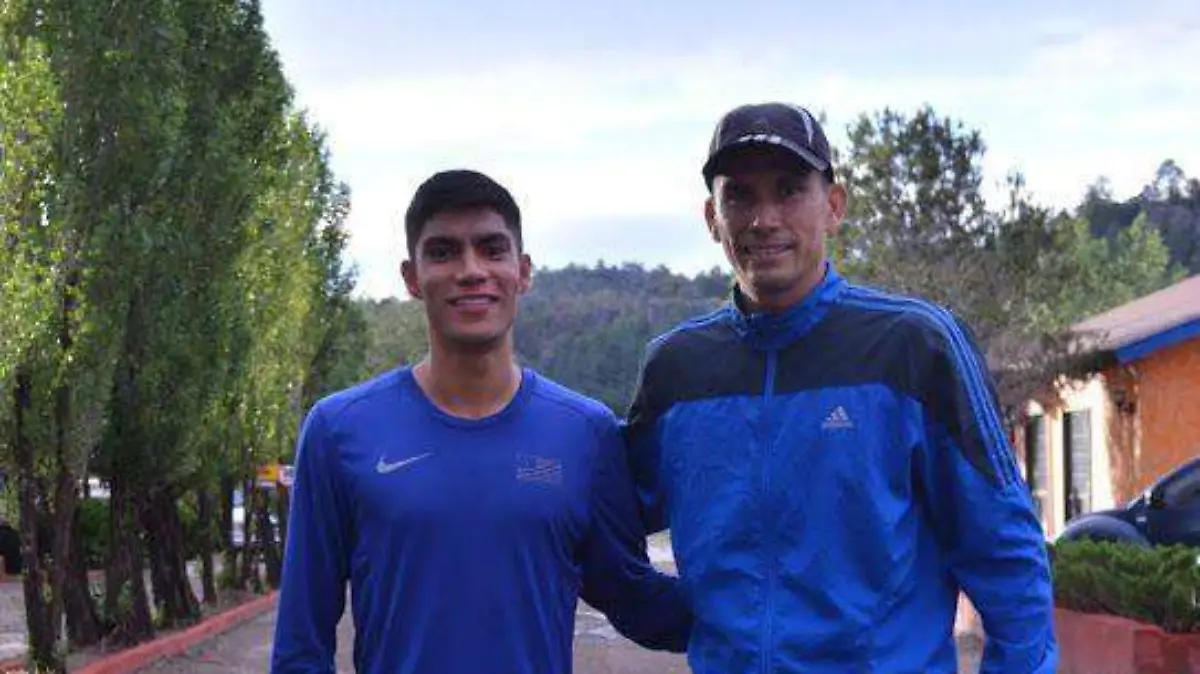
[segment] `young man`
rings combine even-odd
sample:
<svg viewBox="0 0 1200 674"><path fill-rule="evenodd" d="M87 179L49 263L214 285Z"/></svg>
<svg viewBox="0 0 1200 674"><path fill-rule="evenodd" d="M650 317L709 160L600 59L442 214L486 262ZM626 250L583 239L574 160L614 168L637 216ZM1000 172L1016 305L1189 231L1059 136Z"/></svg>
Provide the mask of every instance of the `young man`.
<svg viewBox="0 0 1200 674"><path fill-rule="evenodd" d="M825 240L845 216L847 193L834 179L826 135L810 112L789 104L739 106L725 115L716 128L703 174L710 193L704 208L710 235L723 248L737 280L731 303L709 315L683 323L650 344L626 426L648 530L670 529L676 560L696 616L688 657L694 671L787 673L904 672L957 672L953 626L960 587L980 610L988 636L982 672L1052 674L1057 660L1050 575L1042 532L1004 436L987 370L967 327L942 307L849 284L827 260Z"/></svg>
<svg viewBox="0 0 1200 674"><path fill-rule="evenodd" d="M299 441L272 670L278 674L334 671L335 631L343 612L346 582L352 589L355 669L366 674L566 674L571 671L575 609L579 596L607 615L618 631L647 648L684 651L691 615L673 577L657 573L649 563L617 419L607 408L517 364L512 343L518 298L531 287L531 261L523 251L520 211L507 190L483 174L466 170L438 173L419 187L405 216L409 258L401 267L407 291L425 305L430 347L428 358L319 401L309 413Z"/></svg>

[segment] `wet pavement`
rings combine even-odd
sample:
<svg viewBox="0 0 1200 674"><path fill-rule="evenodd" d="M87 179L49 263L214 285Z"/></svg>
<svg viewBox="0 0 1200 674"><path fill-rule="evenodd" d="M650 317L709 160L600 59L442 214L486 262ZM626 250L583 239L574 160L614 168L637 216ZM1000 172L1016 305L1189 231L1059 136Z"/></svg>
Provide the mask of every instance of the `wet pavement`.
<svg viewBox="0 0 1200 674"><path fill-rule="evenodd" d="M684 655L647 650L621 637L600 613L581 603L577 615L575 634L574 674L691 674ZM260 674L268 671L275 616L273 610L197 646L186 654L157 663L142 671L147 674ZM24 615L20 583L0 581L0 661L22 654L25 649ZM351 649L354 628L348 611L339 626L337 674L354 674ZM978 671L979 644L968 636L960 641L961 662L960 673L973 674ZM669 549L665 542L651 547L651 556L656 565L672 573Z"/></svg>
<svg viewBox="0 0 1200 674"><path fill-rule="evenodd" d="M585 605L581 605L577 618L574 663L574 674L691 674L684 655L646 650L616 634L603 617ZM145 674L258 674L268 671L275 615L272 611L195 648L185 655L161 662L141 672ZM348 614L339 626L339 645L336 674L354 674L350 649L353 637L353 627ZM978 647L973 641L959 641L962 653L960 673L975 674L978 670Z"/></svg>
<svg viewBox="0 0 1200 674"><path fill-rule="evenodd" d="M574 668L575 674L686 674L690 673L683 655L645 650L617 635L601 616L582 605L577 623ZM185 655L161 662L144 670L142 674L260 674L268 671L275 615L272 611L195 648ZM339 649L336 674L354 674L351 649L354 628L348 615L339 626Z"/></svg>
<svg viewBox="0 0 1200 674"><path fill-rule="evenodd" d="M22 584L16 579L5 578L0 581L0 662L22 656L26 649L26 628Z"/></svg>
<svg viewBox="0 0 1200 674"><path fill-rule="evenodd" d="M619 635L602 614L581 602L576 616L574 656L574 674L690 674L685 655L645 649ZM182 656L163 661L144 670L142 674L260 674L268 671L276 611L271 611L199 646ZM353 674L352 649L354 630L351 616L348 610L338 628L337 674ZM669 574L674 572L669 546L665 540L652 539L649 550L652 561Z"/></svg>

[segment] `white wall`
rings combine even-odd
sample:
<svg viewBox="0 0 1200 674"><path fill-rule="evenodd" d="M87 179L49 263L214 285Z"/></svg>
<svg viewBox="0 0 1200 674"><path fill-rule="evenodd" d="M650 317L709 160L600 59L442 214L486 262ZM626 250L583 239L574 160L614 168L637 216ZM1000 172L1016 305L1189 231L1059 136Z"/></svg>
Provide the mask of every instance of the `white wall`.
<svg viewBox="0 0 1200 674"><path fill-rule="evenodd" d="M1046 446L1050 459L1048 471L1049 484L1047 488L1049 499L1042 522L1048 537L1054 538L1063 528L1065 517L1064 488L1065 470L1064 413L1090 410L1091 436L1091 485L1090 502L1092 511L1115 507L1108 449L1108 397L1103 378L1096 376L1088 380L1064 385L1060 391L1065 405L1060 409L1046 410L1036 402L1031 402L1028 407L1029 414L1043 414L1045 422Z"/></svg>

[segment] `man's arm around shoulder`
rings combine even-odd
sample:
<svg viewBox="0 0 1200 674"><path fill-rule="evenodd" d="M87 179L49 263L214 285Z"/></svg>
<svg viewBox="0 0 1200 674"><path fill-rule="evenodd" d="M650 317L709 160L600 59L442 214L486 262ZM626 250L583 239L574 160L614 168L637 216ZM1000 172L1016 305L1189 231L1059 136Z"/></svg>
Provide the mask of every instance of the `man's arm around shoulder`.
<svg viewBox="0 0 1200 674"><path fill-rule="evenodd" d="M640 519L634 485L628 468L621 434L615 419L606 425L602 435L593 486L591 506L592 528L584 546L582 559L583 599L606 615L619 633L646 648L679 652L686 652L692 621L689 603L677 578L656 570L648 559L645 532Z"/></svg>

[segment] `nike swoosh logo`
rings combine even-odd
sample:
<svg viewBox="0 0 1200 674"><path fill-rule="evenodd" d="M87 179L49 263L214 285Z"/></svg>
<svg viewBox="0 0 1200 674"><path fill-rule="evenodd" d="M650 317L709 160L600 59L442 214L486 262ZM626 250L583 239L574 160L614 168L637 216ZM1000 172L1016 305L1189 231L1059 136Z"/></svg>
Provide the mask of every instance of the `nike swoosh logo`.
<svg viewBox="0 0 1200 674"><path fill-rule="evenodd" d="M403 467L425 458L431 455L430 453L420 455L411 457L390 463L384 461L384 459L381 455L377 464L376 469L379 474L385 474L393 472Z"/></svg>

